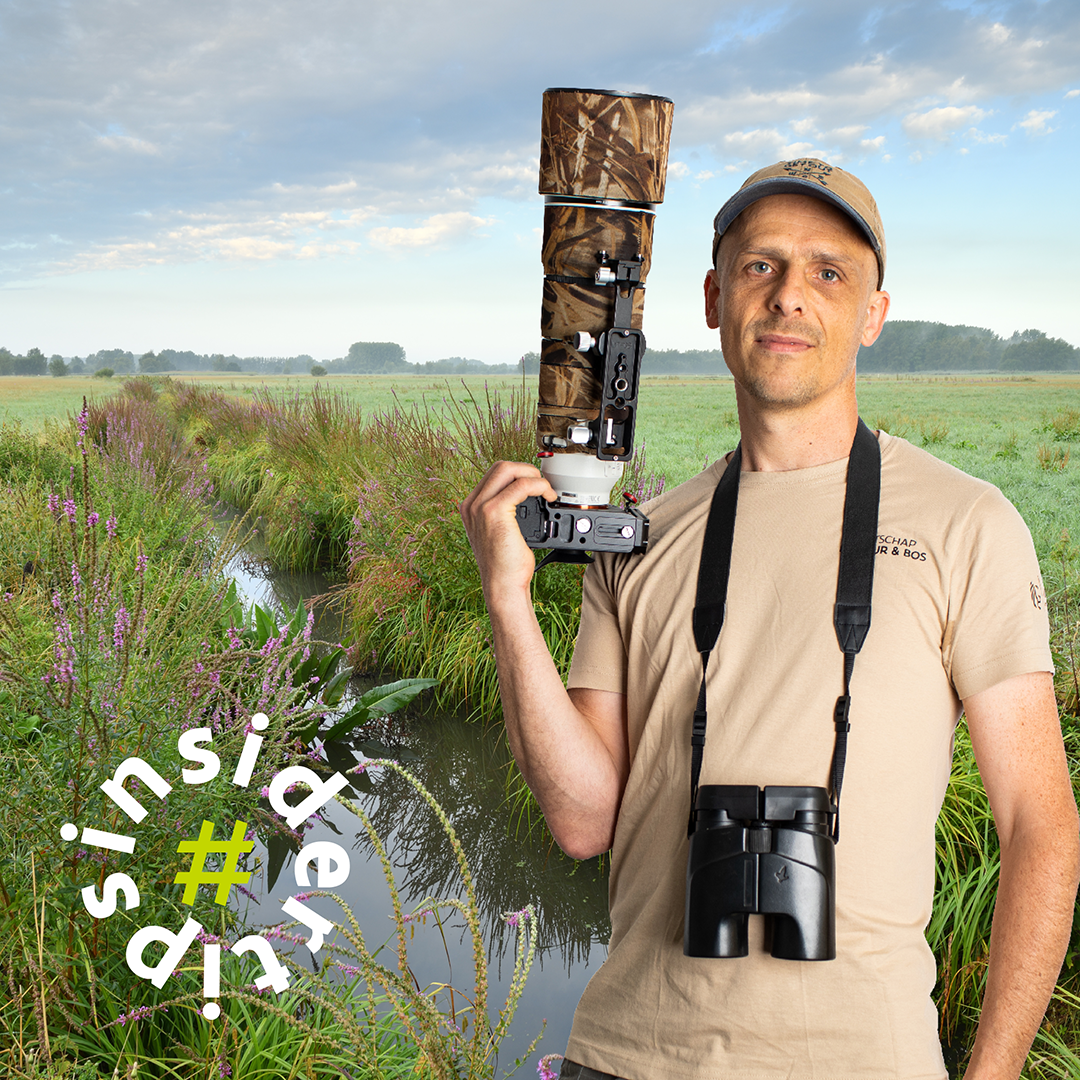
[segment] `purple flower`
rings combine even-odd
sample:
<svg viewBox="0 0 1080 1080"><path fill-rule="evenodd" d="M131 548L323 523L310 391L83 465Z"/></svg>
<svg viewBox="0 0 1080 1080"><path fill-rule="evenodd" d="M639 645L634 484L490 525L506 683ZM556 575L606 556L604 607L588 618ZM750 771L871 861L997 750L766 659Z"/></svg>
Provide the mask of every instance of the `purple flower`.
<svg viewBox="0 0 1080 1080"><path fill-rule="evenodd" d="M60 499L54 492L48 496L48 508L54 515L58 515L60 511Z"/></svg>
<svg viewBox="0 0 1080 1080"><path fill-rule="evenodd" d="M137 556L136 567L137 572L141 577L145 572L148 561L148 556L142 553Z"/></svg>
<svg viewBox="0 0 1080 1080"><path fill-rule="evenodd" d="M557 1080L558 1074L551 1067L552 1063L557 1060L563 1060L563 1055L555 1053L543 1056L538 1062L537 1069L540 1080Z"/></svg>
<svg viewBox="0 0 1080 1080"><path fill-rule="evenodd" d="M95 527L99 519L99 515L96 511L92 511L92 512L88 514L87 523L89 527Z"/></svg>
<svg viewBox="0 0 1080 1080"><path fill-rule="evenodd" d="M74 524L77 519L77 505L73 499L68 499L63 502L63 510L65 515L70 523Z"/></svg>
<svg viewBox="0 0 1080 1080"><path fill-rule="evenodd" d="M122 603L116 614L114 625L114 645L117 651L122 650L124 642L124 635L131 629L131 623L130 616Z"/></svg>
<svg viewBox="0 0 1080 1080"><path fill-rule="evenodd" d="M116 536L118 523L115 515L110 515L106 522L106 530L110 538L114 538Z"/></svg>
<svg viewBox="0 0 1080 1080"><path fill-rule="evenodd" d="M143 1006L137 1008L126 1014L121 1013L116 1022L122 1026L131 1021L133 1022L145 1018L154 1012L156 1008L149 1006Z"/></svg>

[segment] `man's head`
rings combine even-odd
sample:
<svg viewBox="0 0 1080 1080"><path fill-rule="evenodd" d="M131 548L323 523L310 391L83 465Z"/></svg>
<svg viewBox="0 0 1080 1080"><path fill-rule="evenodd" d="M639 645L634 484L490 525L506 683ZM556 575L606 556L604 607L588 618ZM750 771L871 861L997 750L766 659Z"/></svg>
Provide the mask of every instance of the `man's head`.
<svg viewBox="0 0 1080 1080"><path fill-rule="evenodd" d="M851 173L816 159L799 159L777 163L754 173L747 179L737 193L726 202L715 217L712 262L715 267L721 238L743 210L761 198L775 194L800 194L810 196L832 204L849 217L866 239L876 256L878 267L877 290L882 288L885 270L886 252L883 226L875 200L863 183Z"/></svg>
<svg viewBox="0 0 1080 1080"><path fill-rule="evenodd" d="M714 266L704 281L707 325L720 329L724 357L744 400L769 409L793 409L836 402L853 409L855 360L860 345L871 345L880 332L890 302L879 288L884 266L884 246L877 208L865 188L847 173L837 185L834 170L824 174L834 182L828 189L818 180L789 176L793 163L783 163L754 175L717 215L718 239ZM793 171L820 174L830 166L799 162Z"/></svg>

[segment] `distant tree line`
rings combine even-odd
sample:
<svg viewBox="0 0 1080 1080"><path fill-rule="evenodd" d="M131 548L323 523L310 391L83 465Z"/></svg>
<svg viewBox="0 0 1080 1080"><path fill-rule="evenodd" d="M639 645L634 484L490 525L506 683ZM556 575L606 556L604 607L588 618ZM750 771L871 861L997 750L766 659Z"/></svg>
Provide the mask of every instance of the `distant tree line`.
<svg viewBox="0 0 1080 1080"><path fill-rule="evenodd" d="M1038 329L1019 330L1006 339L985 328L921 321L887 321L877 343L860 351L858 363L862 372L977 371L1080 371L1080 350L1061 338L1051 338ZM20 356L0 347L0 375L45 375L90 374L107 369L118 374L141 374L186 371L248 372L263 374L304 374L313 370L313 358L305 353L290 357L243 357L166 349L137 356L121 349L101 350L84 358L47 357L37 347ZM417 363L407 361L404 348L395 342L355 342L344 357L319 362L320 374L406 374L444 376L474 374L536 374L539 370L540 354L528 351L515 362L492 364L457 356ZM647 350L642 361L643 374L726 374L721 350Z"/></svg>
<svg viewBox="0 0 1080 1080"><path fill-rule="evenodd" d="M887 321L875 345L860 351L858 362L860 370L866 372L897 372L977 370L988 371L1059 371L1080 369L1080 350L1060 338L1050 338L1044 332L1034 329L1014 332L1009 338L1004 338L985 328L920 321Z"/></svg>
<svg viewBox="0 0 1080 1080"><path fill-rule="evenodd" d="M324 363L329 374L392 374L443 375L476 374L512 374L521 372L524 358L516 363L491 364L476 360L456 356L432 361L414 363L407 361L404 347L392 342L357 342L350 346L346 357Z"/></svg>
<svg viewBox="0 0 1080 1080"><path fill-rule="evenodd" d="M314 361L307 353L291 357L243 357L220 354L197 354L191 351L164 349L156 353L152 351L137 357L132 352L120 349L101 350L84 358L78 357L65 358L57 354L46 359L39 348L30 349L25 356L15 355L5 348L0 348L0 375L51 375L56 376L90 374L106 369L118 374L145 374L188 371L250 372L266 374L306 373Z"/></svg>

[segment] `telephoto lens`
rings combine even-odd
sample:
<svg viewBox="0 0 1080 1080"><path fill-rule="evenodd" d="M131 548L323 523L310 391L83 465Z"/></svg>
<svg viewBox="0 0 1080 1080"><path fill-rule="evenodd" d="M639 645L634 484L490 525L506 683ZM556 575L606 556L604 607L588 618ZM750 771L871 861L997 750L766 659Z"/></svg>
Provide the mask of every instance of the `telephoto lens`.
<svg viewBox="0 0 1080 1080"><path fill-rule="evenodd" d="M529 547L550 549L543 562L591 562L590 551L645 553L648 541L648 520L626 494L624 506L611 505L611 493L633 453L641 362L645 349L642 319L646 278L650 269L655 205L663 201L673 107L669 99L650 95L555 87L544 92L541 127L539 192L545 196L542 260L544 269L537 430L541 471L557 494L552 505L533 497L518 507L518 520Z"/></svg>

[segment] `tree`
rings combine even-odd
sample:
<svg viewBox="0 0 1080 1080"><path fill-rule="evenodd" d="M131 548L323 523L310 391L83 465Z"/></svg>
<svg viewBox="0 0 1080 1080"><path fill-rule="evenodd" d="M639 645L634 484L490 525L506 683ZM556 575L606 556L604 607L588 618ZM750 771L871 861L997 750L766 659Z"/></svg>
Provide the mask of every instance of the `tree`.
<svg viewBox="0 0 1080 1080"><path fill-rule="evenodd" d="M1080 351L1061 338L1050 338L1043 332L1033 328L1013 334L1002 356L1000 366L1002 370L1040 370L1045 371L1075 369L1080 363Z"/></svg>
<svg viewBox="0 0 1080 1080"><path fill-rule="evenodd" d="M314 377L319 377L326 376L327 372L326 368L320 364L313 364L310 370L310 374Z"/></svg>
<svg viewBox="0 0 1080 1080"><path fill-rule="evenodd" d="M161 373L166 371L175 370L175 365L171 360L163 354L156 355L152 350L139 358L139 371L144 374L155 373Z"/></svg>
<svg viewBox="0 0 1080 1080"><path fill-rule="evenodd" d="M48 370L48 361L39 348L31 348L24 357L16 357L16 374L27 375L45 375Z"/></svg>
<svg viewBox="0 0 1080 1080"><path fill-rule="evenodd" d="M62 377L68 375L68 369L64 362L63 357L58 354L54 354L48 361L48 373L54 377Z"/></svg>
<svg viewBox="0 0 1080 1080"><path fill-rule="evenodd" d="M356 342L350 346L348 353L342 362L341 370L355 373L368 374L387 373L410 370L411 366L406 361L404 347L392 342Z"/></svg>
<svg viewBox="0 0 1080 1080"><path fill-rule="evenodd" d="M119 349L101 350L87 357L86 366L95 371L104 367L110 367L113 372L128 373L133 372L134 358L132 353Z"/></svg>

